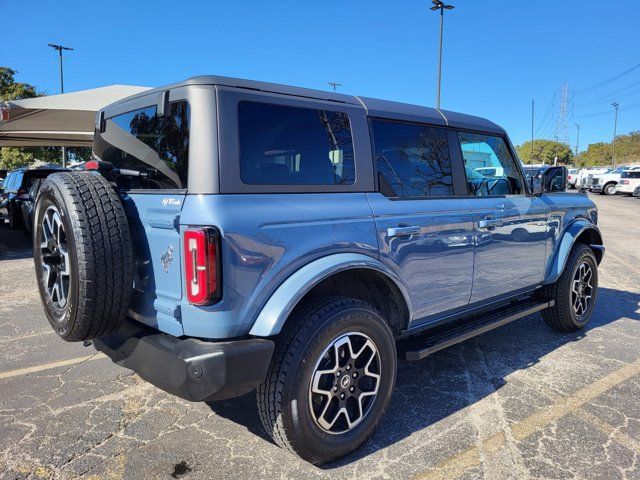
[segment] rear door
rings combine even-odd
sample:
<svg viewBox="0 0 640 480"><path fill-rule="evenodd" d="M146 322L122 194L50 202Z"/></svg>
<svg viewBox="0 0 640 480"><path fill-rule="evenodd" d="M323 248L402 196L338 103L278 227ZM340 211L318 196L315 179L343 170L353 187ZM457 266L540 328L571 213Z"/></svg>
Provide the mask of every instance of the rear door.
<svg viewBox="0 0 640 480"><path fill-rule="evenodd" d="M187 174L189 155L190 106L186 99L175 92L171 92L166 116L157 115L157 96L145 97L135 102L119 105L119 109L105 114L104 130L95 136L94 152L101 160L112 163L121 173L116 175L131 230L134 250L134 297L129 314L137 320L171 334L183 335L179 305L182 295L181 246L179 230L179 217L187 191Z"/></svg>
<svg viewBox="0 0 640 480"><path fill-rule="evenodd" d="M449 155L449 132L440 127L378 119L372 119L372 128L375 158L380 192L367 194L374 214L381 258L404 282L412 302L414 323L422 323L423 319L447 310L467 306L471 294L473 275L473 219L464 197L455 195L461 184L454 179L462 179Z"/></svg>
<svg viewBox="0 0 640 480"><path fill-rule="evenodd" d="M541 197L528 195L524 178L508 145L503 137L493 135L465 132L458 132L457 137L465 168L468 192L467 203L472 213L475 227L476 247L473 288L471 303L502 296L537 285L542 281L546 262L546 244L549 210ZM481 174L482 168L498 167L502 174L488 177Z"/></svg>

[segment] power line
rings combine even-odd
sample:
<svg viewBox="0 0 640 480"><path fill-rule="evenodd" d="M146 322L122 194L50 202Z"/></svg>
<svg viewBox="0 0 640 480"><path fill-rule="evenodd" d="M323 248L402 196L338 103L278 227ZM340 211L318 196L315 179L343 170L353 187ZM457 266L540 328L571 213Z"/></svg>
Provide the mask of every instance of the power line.
<svg viewBox="0 0 640 480"><path fill-rule="evenodd" d="M607 79L584 88L576 91L579 94L584 94L589 93L618 79L626 75L639 68L640 68L640 63L634 66Z"/></svg>
<svg viewBox="0 0 640 480"><path fill-rule="evenodd" d="M613 96L617 96L620 98L631 96L640 93L640 89L625 93L623 96L619 96L620 93L623 93L639 85L640 85L640 80L627 86L611 92L594 99L578 104L575 108L582 108L588 106L594 105L600 103L609 102Z"/></svg>
<svg viewBox="0 0 640 480"><path fill-rule="evenodd" d="M553 107L555 103L556 96L556 92L554 92L554 94L542 118L538 127L535 131L535 135L537 135L549 117L553 109Z"/></svg>

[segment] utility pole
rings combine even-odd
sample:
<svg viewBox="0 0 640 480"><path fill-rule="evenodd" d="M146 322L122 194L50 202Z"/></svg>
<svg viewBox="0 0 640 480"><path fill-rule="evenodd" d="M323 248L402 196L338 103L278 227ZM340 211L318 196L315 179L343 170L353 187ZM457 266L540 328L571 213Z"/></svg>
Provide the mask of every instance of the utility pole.
<svg viewBox="0 0 640 480"><path fill-rule="evenodd" d="M616 102L612 102L612 104L611 104L614 108L615 113L614 114L614 130L612 146L612 168L616 168L616 158L615 145L617 130L617 120L619 104Z"/></svg>
<svg viewBox="0 0 640 480"><path fill-rule="evenodd" d="M534 99L532 99L531 106L531 158L530 163L533 164L534 162Z"/></svg>
<svg viewBox="0 0 640 480"><path fill-rule="evenodd" d="M442 0L432 0L433 6L429 8L434 11L440 10L440 29L439 46L438 69L437 83L436 104L436 108L439 109L440 107L441 85L442 61L443 37L443 26L444 10L450 10L456 7L452 5L445 5Z"/></svg>
<svg viewBox="0 0 640 480"><path fill-rule="evenodd" d="M579 151L579 138L581 125L579 124L575 124L575 125L577 129L577 135L576 142L575 155L577 158Z"/></svg>
<svg viewBox="0 0 640 480"><path fill-rule="evenodd" d="M59 58L60 80L60 89L62 95L64 92L63 66L63 50L72 51L73 48L62 46L64 45L52 44L51 43L47 45L51 47L59 52ZM63 145L62 150L62 161L63 167L66 167L66 149Z"/></svg>
<svg viewBox="0 0 640 480"><path fill-rule="evenodd" d="M335 92L336 91L336 87L341 86L343 85L340 83L332 82L328 82L329 85L333 87L333 91Z"/></svg>

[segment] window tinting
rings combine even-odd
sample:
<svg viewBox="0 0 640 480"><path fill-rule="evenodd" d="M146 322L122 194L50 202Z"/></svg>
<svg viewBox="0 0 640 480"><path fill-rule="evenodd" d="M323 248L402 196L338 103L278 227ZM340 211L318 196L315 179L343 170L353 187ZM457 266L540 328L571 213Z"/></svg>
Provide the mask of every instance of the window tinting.
<svg viewBox="0 0 640 480"><path fill-rule="evenodd" d="M458 132L459 139L465 166L469 194L479 196L518 194L523 193L523 179L518 170L514 159L511 155L504 140L500 137L481 134Z"/></svg>
<svg viewBox="0 0 640 480"><path fill-rule="evenodd" d="M120 186L127 189L182 189L187 187L190 109L187 101L171 102L167 116L162 117L156 116L156 106L151 106L107 119L105 132L96 138L95 151L102 160L112 163L115 167L139 173L141 175L121 175L118 179Z"/></svg>
<svg viewBox="0 0 640 480"><path fill-rule="evenodd" d="M449 196L453 195L453 187L451 167L446 133L444 129L414 124L376 120L372 121L378 177L380 185L380 191L388 197L420 197Z"/></svg>
<svg viewBox="0 0 640 480"><path fill-rule="evenodd" d="M349 117L346 113L244 101L239 104L238 111L240 154L240 172L243 183L248 184L281 185L352 185L355 180L354 153Z"/></svg>
<svg viewBox="0 0 640 480"><path fill-rule="evenodd" d="M621 174L621 178L632 178L636 179L640 178L640 171L626 171Z"/></svg>

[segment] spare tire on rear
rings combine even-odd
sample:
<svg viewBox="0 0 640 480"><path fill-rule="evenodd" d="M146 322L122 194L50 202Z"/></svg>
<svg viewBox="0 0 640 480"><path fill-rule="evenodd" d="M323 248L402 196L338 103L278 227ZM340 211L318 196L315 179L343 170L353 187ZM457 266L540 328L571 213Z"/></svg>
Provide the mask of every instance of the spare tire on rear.
<svg viewBox="0 0 640 480"><path fill-rule="evenodd" d="M38 194L34 223L33 240L34 257L39 290L48 320L58 335L67 341L83 341L107 335L116 330L124 319L128 310L133 288L132 248L129 228L122 203L113 186L102 175L86 172L64 172L50 175L43 183Z"/></svg>

